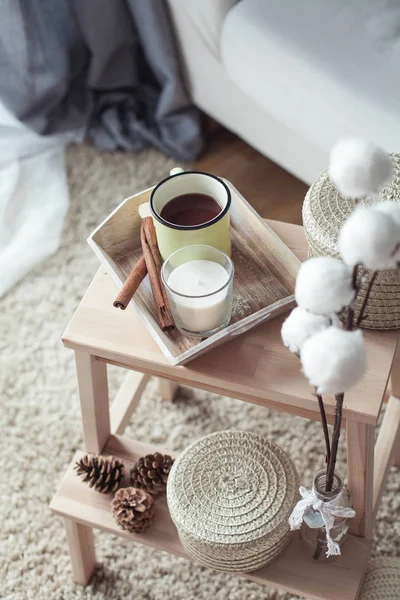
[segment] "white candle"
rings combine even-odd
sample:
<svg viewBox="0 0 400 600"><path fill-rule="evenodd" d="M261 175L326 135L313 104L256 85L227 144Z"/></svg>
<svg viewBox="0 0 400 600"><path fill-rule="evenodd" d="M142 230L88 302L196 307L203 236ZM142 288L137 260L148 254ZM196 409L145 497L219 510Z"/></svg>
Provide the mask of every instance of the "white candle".
<svg viewBox="0 0 400 600"><path fill-rule="evenodd" d="M224 323L227 313L227 298L229 286L218 292L222 288L226 285L229 279L229 275L225 268L218 263L208 260L194 260L184 263L173 270L168 279L168 286L174 291L189 297L174 295L175 310L179 317L182 327L188 331L199 332L213 330Z"/></svg>

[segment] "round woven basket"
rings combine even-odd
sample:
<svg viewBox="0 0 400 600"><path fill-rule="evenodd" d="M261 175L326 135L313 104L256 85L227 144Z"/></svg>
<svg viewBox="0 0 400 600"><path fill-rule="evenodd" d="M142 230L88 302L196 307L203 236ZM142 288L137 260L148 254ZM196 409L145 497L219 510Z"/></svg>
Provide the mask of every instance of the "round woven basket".
<svg viewBox="0 0 400 600"><path fill-rule="evenodd" d="M167 500L171 516L177 528L182 543L188 553L198 562L206 566L222 571L239 572L255 570L271 561L281 553L289 539L288 518L298 498L298 477L293 463L284 451L275 444L256 434L249 432L224 431L211 434L194 443L177 458L171 470L167 485Z"/></svg>
<svg viewBox="0 0 400 600"><path fill-rule="evenodd" d="M400 562L399 558L394 558L383 557L370 560L367 567L367 571L364 579L360 593L359 600L400 600Z"/></svg>
<svg viewBox="0 0 400 600"><path fill-rule="evenodd" d="M327 255L340 258L337 249L337 241L340 228L350 215L354 208L354 200L341 197L330 179L326 170L317 179L310 188L305 198L303 206L303 220L304 230L309 246L309 257ZM400 327L400 272L396 270L379 272L372 287L362 323L362 327L373 329L394 329ZM400 154L392 154L395 174L392 183L381 190L380 195L382 200L400 201ZM355 311L357 317L363 302L371 273L367 272L366 278L358 294ZM367 198L361 201L365 206L371 203L371 199Z"/></svg>

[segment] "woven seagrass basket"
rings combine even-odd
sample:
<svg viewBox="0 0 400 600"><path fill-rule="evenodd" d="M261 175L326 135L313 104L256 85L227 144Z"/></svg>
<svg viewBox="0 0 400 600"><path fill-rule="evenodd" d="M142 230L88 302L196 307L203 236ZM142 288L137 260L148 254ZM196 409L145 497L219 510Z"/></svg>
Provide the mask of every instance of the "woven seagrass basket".
<svg viewBox="0 0 400 600"><path fill-rule="evenodd" d="M380 557L370 560L360 593L359 600L400 600L400 562L399 558Z"/></svg>
<svg viewBox="0 0 400 600"><path fill-rule="evenodd" d="M303 220L304 230L309 246L309 257L327 255L340 258L336 247L339 231L341 227L353 211L355 205L353 199L341 197L330 179L327 171L324 171L310 187L303 204ZM370 329L395 329L400 327L400 270L390 270L379 272L372 287L361 326ZM380 195L382 200L400 201L400 154L392 154L395 170L394 177L392 183L381 190ZM358 294L355 311L357 318L364 299L366 290L371 273L367 272L365 280ZM368 206L372 201L367 198L360 202Z"/></svg>
<svg viewBox="0 0 400 600"><path fill-rule="evenodd" d="M194 443L177 458L171 470L167 485L167 499L171 516L176 526L182 543L189 555L202 565L223 571L236 572L252 571L269 563L282 552L290 538L288 518L298 498L298 478L296 470L288 455L275 444L256 434L248 432L225 431L209 435Z"/></svg>

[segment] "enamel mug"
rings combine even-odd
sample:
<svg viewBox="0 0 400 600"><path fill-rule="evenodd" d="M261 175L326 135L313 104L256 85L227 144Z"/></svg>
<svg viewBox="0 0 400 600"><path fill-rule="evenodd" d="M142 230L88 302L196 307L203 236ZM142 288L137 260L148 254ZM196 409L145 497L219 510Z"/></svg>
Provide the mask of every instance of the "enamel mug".
<svg viewBox="0 0 400 600"><path fill-rule="evenodd" d="M193 171L186 171L171 175L162 181L153 189L150 199L150 210L154 221L159 249L162 259L166 260L172 253L181 248L192 245L207 245L212 246L222 251L229 256L231 255L230 218L231 193L227 185L219 178L208 173ZM162 208L171 200L182 194L201 193L211 196L219 205L221 210L217 216L208 222L197 225L177 225L169 222L161 217Z"/></svg>

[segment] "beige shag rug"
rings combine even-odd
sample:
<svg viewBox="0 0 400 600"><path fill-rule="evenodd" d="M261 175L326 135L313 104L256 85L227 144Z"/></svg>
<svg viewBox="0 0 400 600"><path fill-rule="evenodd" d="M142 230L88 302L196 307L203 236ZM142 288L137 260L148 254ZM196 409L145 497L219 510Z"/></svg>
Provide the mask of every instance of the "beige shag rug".
<svg viewBox="0 0 400 600"><path fill-rule="evenodd" d="M99 566L86 589L73 584L63 525L58 518L51 515L48 506L55 489L75 450L82 448L81 424L72 353L62 347L60 336L99 264L85 241L88 234L123 198L149 186L166 175L174 163L152 150L137 154L103 153L84 146L69 148L68 159L71 205L60 250L27 277L0 302L1 459L0 470L1 500L0 597L10 600L261 600L293 597L236 577L215 572L161 552L102 533L95 534ZM227 428L248 429L272 439L286 449L295 462L304 482L309 482L314 471L322 466L323 440L319 425L209 393L182 388L174 404L164 404L157 394L155 381L151 380L127 433L141 440L149 440L178 451L204 434ZM374 555L400 555L400 477L396 469L391 469L382 507L379 513L374 542ZM112 390L122 375L113 369L110 374Z"/></svg>

